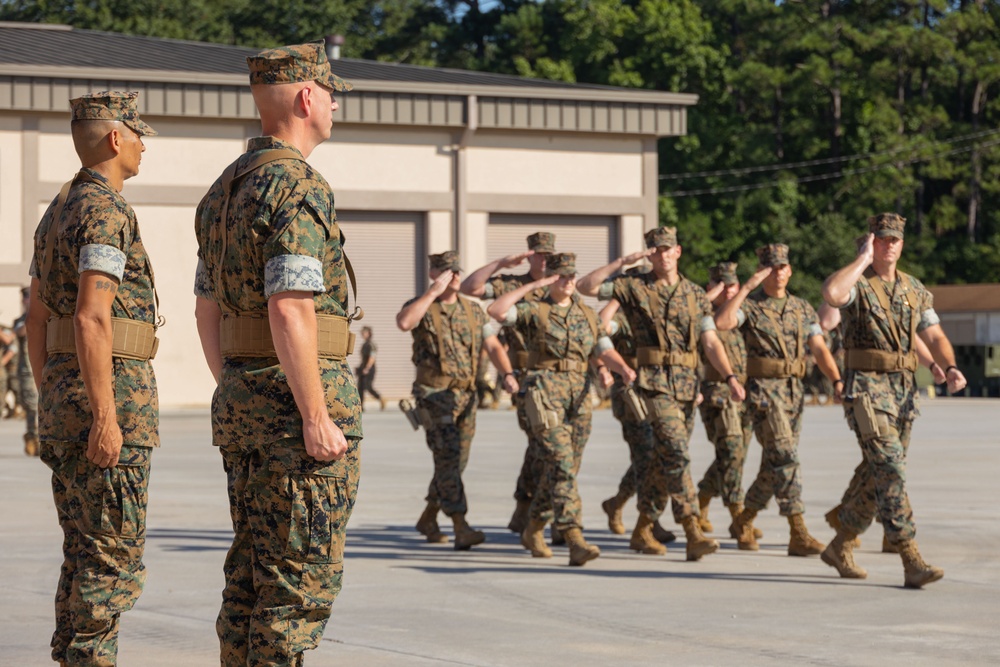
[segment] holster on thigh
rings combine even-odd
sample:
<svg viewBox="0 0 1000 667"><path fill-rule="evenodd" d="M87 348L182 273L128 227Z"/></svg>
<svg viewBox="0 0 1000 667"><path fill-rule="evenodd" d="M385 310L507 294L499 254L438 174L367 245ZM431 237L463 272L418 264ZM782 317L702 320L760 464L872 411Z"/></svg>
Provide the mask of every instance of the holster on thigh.
<svg viewBox="0 0 1000 667"><path fill-rule="evenodd" d="M625 408L625 415L630 422L644 422L648 421L649 413L646 401L641 398L632 386L626 386L622 391L621 397Z"/></svg>
<svg viewBox="0 0 1000 667"><path fill-rule="evenodd" d="M563 422L560 412L550 407L545 399L544 391L539 386L535 385L528 388L525 393L525 409L528 422L532 433L539 434L556 427Z"/></svg>
<svg viewBox="0 0 1000 667"><path fill-rule="evenodd" d="M781 407L772 402L767 410L765 422L774 440L793 439L793 434L791 425L787 415Z"/></svg>
<svg viewBox="0 0 1000 667"><path fill-rule="evenodd" d="M727 400L717 419L717 426L718 432L726 438L733 437L742 437L743 433L743 428L741 411L739 405L731 400Z"/></svg>
<svg viewBox="0 0 1000 667"><path fill-rule="evenodd" d="M875 410L868 395L864 394L855 397L852 407L852 412L857 428L858 434L863 441L867 441L879 438L898 436L898 432L892 424L890 417L886 412Z"/></svg>

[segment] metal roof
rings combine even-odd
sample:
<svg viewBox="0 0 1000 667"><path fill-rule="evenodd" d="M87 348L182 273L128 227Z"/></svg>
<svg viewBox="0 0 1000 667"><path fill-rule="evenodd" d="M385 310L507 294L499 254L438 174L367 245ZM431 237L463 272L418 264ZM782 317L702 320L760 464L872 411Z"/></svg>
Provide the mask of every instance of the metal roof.
<svg viewBox="0 0 1000 667"><path fill-rule="evenodd" d="M934 308L939 313L978 312L1000 312L1000 283L992 284L976 284L927 286L934 298Z"/></svg>
<svg viewBox="0 0 1000 667"><path fill-rule="evenodd" d="M193 72L211 74L247 76L246 57L259 51L244 47L77 29L62 25L0 22L0 64L76 68L127 69L167 72ZM337 75L350 80L385 81L472 86L491 86L551 89L581 89L610 92L626 90L607 86L569 83L482 72L416 66L355 59L341 59L334 62L332 67Z"/></svg>

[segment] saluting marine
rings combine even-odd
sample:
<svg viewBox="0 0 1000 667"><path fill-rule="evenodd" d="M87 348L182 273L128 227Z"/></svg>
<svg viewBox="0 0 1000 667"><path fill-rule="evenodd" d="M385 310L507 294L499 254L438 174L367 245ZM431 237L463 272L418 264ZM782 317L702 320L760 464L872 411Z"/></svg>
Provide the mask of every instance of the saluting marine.
<svg viewBox="0 0 1000 667"><path fill-rule="evenodd" d="M599 317L575 295L576 276L575 253L559 253L548 256L547 269L552 275L520 287L499 297L488 309L489 315L505 325L515 327L524 336L528 351L528 375L525 381L525 409L530 427L538 436L544 468L544 476L531 503L529 524L522 534L522 544L536 557L551 557L552 553L545 543L543 531L550 519L569 547L571 566L580 566L600 555L600 549L586 542L582 534L582 507L577 486L577 475L584 448L591 430L590 382L587 363L594 356L631 384L635 376L600 329ZM541 301L529 302L522 298L531 291L548 286L548 294Z"/></svg>
<svg viewBox="0 0 1000 667"><path fill-rule="evenodd" d="M788 293L786 288L792 274L787 245L771 244L758 249L759 268L749 281L716 313L716 322L721 330L740 328L746 344L747 356L747 409L756 437L763 449L763 463L757 477L747 492L744 509L735 518L731 528L741 550L759 550L752 521L774 495L777 500L781 515L786 516L790 527L789 556L818 555L825 547L810 535L805 524L798 447L804 401L803 379L806 367L805 358L811 349L821 370L833 381L838 392L843 385L835 362L828 349L814 309L804 300Z"/></svg>
<svg viewBox="0 0 1000 667"><path fill-rule="evenodd" d="M944 368L949 390L955 392L965 387L965 377L955 364L954 352L933 307L933 297L920 281L896 268L904 243L905 219L894 213L884 213L869 218L869 231L854 261L828 277L823 287L824 300L841 311L846 359L845 416L861 447L863 462L856 470L841 505L828 515L837 526L837 533L821 556L845 578L865 578L868 574L853 561L854 540L869 527L877 511L881 519L887 540L900 554L904 569L904 586L916 589L943 578L943 570L925 563L916 545L913 516L905 486L905 466L912 426L919 412L914 371L917 366L917 336L925 342L936 363Z"/></svg>
<svg viewBox="0 0 1000 667"><path fill-rule="evenodd" d="M497 335L498 327L491 323L479 305L459 294L460 265L457 253L448 251L429 256L431 284L424 294L408 301L397 315L397 326L403 331L411 331L413 339L413 360L417 371L413 389L416 405L404 408L412 412L412 419L424 427L428 446L434 457L434 473L426 498L427 504L416 526L429 542L446 542L448 538L441 532L436 518L439 510L452 519L454 529L456 550L466 550L485 541L485 534L471 528L466 520L467 502L462 476L468 460L475 429L475 420L478 403L475 383L481 350L485 349L500 371L506 390L516 394L518 385Z"/></svg>

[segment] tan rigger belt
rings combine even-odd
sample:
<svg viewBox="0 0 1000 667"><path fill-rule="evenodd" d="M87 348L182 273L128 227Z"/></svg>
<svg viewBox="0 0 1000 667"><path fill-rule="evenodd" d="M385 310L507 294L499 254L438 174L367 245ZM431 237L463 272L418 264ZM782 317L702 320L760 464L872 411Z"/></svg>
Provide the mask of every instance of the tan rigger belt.
<svg viewBox="0 0 1000 667"><path fill-rule="evenodd" d="M798 358L793 360L777 359L758 357L749 357L747 361L747 376L751 378L772 379L795 377L800 379L806 376L806 358Z"/></svg>
<svg viewBox="0 0 1000 667"><path fill-rule="evenodd" d="M672 351L668 352L657 347L640 347L637 351L637 366L680 366L690 368L697 368L698 364L698 357L696 352L692 352Z"/></svg>
<svg viewBox="0 0 1000 667"><path fill-rule="evenodd" d="M536 352L530 352L528 358L527 368L534 370L547 370L559 372L567 372L586 373L588 369L587 362L574 359L567 359L543 358Z"/></svg>
<svg viewBox="0 0 1000 667"><path fill-rule="evenodd" d="M472 391L475 387L475 378L460 379L441 374L434 369L424 366L417 366L416 383L438 389L456 389L466 391Z"/></svg>
<svg viewBox="0 0 1000 667"><path fill-rule="evenodd" d="M915 372L918 366L918 358L915 352L903 353L869 349L847 349L845 364L847 369L869 372L881 372L886 373L906 371Z"/></svg>
<svg viewBox="0 0 1000 667"><path fill-rule="evenodd" d="M527 370L529 354L527 351L518 351L508 350L508 357L513 370L518 371Z"/></svg>
<svg viewBox="0 0 1000 667"><path fill-rule="evenodd" d="M267 316L224 316L220 323L220 352L223 357L244 357L271 358L277 356ZM342 360L354 351L355 335L349 331L350 319L341 316L317 314L317 348L319 357Z"/></svg>
<svg viewBox="0 0 1000 667"><path fill-rule="evenodd" d="M144 361L155 357L159 342L155 335L157 329L152 324L129 319L112 317L112 357ZM72 317L51 318L47 323L46 332L46 349L48 354L76 354L75 331Z"/></svg>

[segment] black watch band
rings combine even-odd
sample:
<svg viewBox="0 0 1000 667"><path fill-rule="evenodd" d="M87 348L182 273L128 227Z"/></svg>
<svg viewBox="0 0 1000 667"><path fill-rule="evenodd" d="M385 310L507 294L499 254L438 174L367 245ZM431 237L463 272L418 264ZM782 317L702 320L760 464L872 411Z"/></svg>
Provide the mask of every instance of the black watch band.
<svg viewBox="0 0 1000 667"><path fill-rule="evenodd" d="M738 381L738 376L735 374L730 374L726 376L725 381L727 384L731 378L736 378Z"/></svg>
<svg viewBox="0 0 1000 667"><path fill-rule="evenodd" d="M950 365L944 370L945 374L947 374L951 369L959 370L957 366L955 365Z"/></svg>

